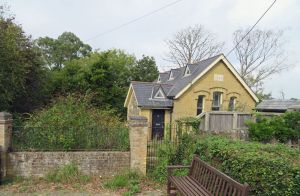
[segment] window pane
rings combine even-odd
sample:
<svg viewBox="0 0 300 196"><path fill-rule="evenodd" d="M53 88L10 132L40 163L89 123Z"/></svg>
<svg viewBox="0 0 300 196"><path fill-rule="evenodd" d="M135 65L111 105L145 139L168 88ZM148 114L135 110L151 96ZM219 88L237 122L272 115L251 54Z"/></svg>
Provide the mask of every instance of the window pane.
<svg viewBox="0 0 300 196"><path fill-rule="evenodd" d="M213 95L213 106L219 107L220 105L220 99L221 95L220 92L214 92Z"/></svg>
<svg viewBox="0 0 300 196"><path fill-rule="evenodd" d="M234 102L235 104L235 97L230 97L229 104L229 111L233 111L235 107Z"/></svg>
<svg viewBox="0 0 300 196"><path fill-rule="evenodd" d="M203 109L203 102L204 96L198 96L197 107L197 115L201 114Z"/></svg>
<svg viewBox="0 0 300 196"><path fill-rule="evenodd" d="M213 96L212 107L212 111L218 111L220 110L221 100L221 92L213 92Z"/></svg>

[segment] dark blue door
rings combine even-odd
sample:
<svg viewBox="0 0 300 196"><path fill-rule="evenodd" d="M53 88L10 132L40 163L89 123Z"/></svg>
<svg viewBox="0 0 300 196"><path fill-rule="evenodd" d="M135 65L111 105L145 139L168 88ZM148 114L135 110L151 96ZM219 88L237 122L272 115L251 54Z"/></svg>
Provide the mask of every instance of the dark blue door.
<svg viewBox="0 0 300 196"><path fill-rule="evenodd" d="M156 138L157 139L162 139L164 135L164 121L165 111L163 110L152 110L152 139Z"/></svg>

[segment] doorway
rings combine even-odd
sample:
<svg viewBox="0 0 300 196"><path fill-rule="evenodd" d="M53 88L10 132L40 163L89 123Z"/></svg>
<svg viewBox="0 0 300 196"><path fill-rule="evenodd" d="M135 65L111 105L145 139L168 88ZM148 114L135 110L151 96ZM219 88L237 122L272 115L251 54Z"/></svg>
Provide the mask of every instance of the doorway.
<svg viewBox="0 0 300 196"><path fill-rule="evenodd" d="M165 110L152 110L152 139L156 138L157 139L163 139L164 135L164 124Z"/></svg>

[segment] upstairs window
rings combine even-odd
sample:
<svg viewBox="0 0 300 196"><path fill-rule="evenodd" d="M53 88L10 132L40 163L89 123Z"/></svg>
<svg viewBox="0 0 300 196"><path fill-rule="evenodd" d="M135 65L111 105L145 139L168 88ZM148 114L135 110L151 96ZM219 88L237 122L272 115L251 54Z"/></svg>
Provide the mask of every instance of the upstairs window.
<svg viewBox="0 0 300 196"><path fill-rule="evenodd" d="M157 82L161 82L160 76L159 74L157 81Z"/></svg>
<svg viewBox="0 0 300 196"><path fill-rule="evenodd" d="M190 71L189 67L187 65L185 71L184 76L187 76L191 74Z"/></svg>
<svg viewBox="0 0 300 196"><path fill-rule="evenodd" d="M201 95L199 97L198 95L197 106L197 115L201 114L203 111L204 101L204 97L205 96Z"/></svg>
<svg viewBox="0 0 300 196"><path fill-rule="evenodd" d="M236 97L230 97L228 109L230 111L234 111L235 107L236 99Z"/></svg>
<svg viewBox="0 0 300 196"><path fill-rule="evenodd" d="M164 99L165 97L163 92L161 88L156 92L156 93L154 97L155 98L160 99Z"/></svg>
<svg viewBox="0 0 300 196"><path fill-rule="evenodd" d="M173 80L174 78L173 72L171 71L170 70L169 80Z"/></svg>
<svg viewBox="0 0 300 196"><path fill-rule="evenodd" d="M222 93L220 92L213 92L213 96L212 107L212 111L220 111L222 98Z"/></svg>

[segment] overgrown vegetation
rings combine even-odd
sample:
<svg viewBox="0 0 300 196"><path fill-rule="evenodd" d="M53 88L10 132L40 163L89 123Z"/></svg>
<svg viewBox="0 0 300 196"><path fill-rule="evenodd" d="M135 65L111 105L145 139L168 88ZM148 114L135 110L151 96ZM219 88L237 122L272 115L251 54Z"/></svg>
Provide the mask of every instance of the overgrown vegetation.
<svg viewBox="0 0 300 196"><path fill-rule="evenodd" d="M142 178L137 172L133 171L126 171L122 173L113 177L113 178L104 184L104 187L109 189L113 189L113 190L125 188L129 191L126 192L122 194L124 195L133 195L140 192L141 190L140 186L140 182Z"/></svg>
<svg viewBox="0 0 300 196"><path fill-rule="evenodd" d="M275 139L283 143L287 142L289 140L296 140L300 139L300 112L287 112L282 115L270 117L266 117L262 115L258 114L256 114L257 121L256 122L248 121L247 124L249 128L249 135L251 139L252 140L264 142L269 142L273 139Z"/></svg>
<svg viewBox="0 0 300 196"><path fill-rule="evenodd" d="M46 174L45 179L46 180L49 182L62 183L75 183L77 182L82 183L86 183L90 181L91 179L91 177L87 175L82 174L79 170L77 165L75 163L71 163L66 165L65 165L58 168L49 172Z"/></svg>
<svg viewBox="0 0 300 196"><path fill-rule="evenodd" d="M165 183L167 174L166 169L166 165L189 165L194 154L198 154L202 160L206 161L217 168L241 183L246 182L250 184L252 195L300 195L300 154L299 150L289 148L281 144L274 145L270 144L263 144L255 142L234 141L225 137L219 136L205 136L192 133L182 135L181 141L177 148L167 142L159 149L158 158L158 162L153 171L150 175L156 180ZM179 171L176 175L186 174L186 171Z"/></svg>
<svg viewBox="0 0 300 196"><path fill-rule="evenodd" d="M20 127L14 126L13 137L13 148L19 150L28 150L32 149L43 150L61 150L84 149L99 149L120 150L124 151L129 149L129 135L128 130L124 123L114 114L114 111L104 111L96 108L91 105L87 96L72 96L70 95L65 98L63 97L59 98L49 107L36 112L29 116L24 123L18 123Z"/></svg>
<svg viewBox="0 0 300 196"><path fill-rule="evenodd" d="M186 132L183 132L179 137L179 141L177 145L172 144L172 141L164 140L163 143L158 150L157 155L157 161L155 165L155 166L149 175L156 181L160 182L161 183L165 183L167 178L167 172L166 167L169 165L188 165L192 159L195 149L196 139L195 134ZM185 169L177 171L176 175L181 175L186 174L187 171L188 170Z"/></svg>
<svg viewBox="0 0 300 196"><path fill-rule="evenodd" d="M291 149L283 145L259 144L261 143L250 142L234 141L222 137L212 136L197 140L197 144L196 153L199 154L202 159L209 162L233 178L241 182L246 182L250 184L252 194L257 195L300 195L300 168L299 164L300 160L300 155L299 150Z"/></svg>

